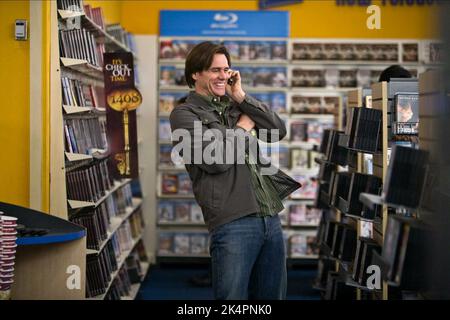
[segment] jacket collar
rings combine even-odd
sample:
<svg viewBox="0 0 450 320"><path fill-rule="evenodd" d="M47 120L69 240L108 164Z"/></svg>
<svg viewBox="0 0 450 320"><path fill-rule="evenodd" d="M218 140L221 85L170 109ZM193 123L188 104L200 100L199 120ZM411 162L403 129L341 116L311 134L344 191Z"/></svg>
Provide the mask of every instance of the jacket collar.
<svg viewBox="0 0 450 320"><path fill-rule="evenodd" d="M190 91L190 92L186 100L187 103L195 106L207 111L213 112L215 109L211 104L216 101L213 100L215 99L219 99L219 97L211 96L202 96L194 91ZM230 100L229 97L225 96L220 98L221 99L226 99Z"/></svg>

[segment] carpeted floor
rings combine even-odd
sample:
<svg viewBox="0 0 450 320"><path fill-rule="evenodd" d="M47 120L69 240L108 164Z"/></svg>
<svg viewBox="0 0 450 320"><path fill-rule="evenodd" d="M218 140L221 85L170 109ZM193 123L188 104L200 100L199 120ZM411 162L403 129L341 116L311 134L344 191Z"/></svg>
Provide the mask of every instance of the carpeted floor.
<svg viewBox="0 0 450 320"><path fill-rule="evenodd" d="M142 284L138 295L136 299L141 300L209 300L213 299L213 295L211 287L196 287L189 282L192 277L204 275L208 273L208 267L200 265L164 265L152 267L149 271L146 278ZM296 268L288 268L288 279L287 300L320 300L320 293L312 288L312 283L316 275L316 268L306 267Z"/></svg>

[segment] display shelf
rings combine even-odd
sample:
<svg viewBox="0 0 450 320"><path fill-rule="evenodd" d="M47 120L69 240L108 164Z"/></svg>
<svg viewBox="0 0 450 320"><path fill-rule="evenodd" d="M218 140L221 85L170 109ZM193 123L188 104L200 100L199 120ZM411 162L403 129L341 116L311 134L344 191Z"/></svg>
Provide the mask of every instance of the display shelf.
<svg viewBox="0 0 450 320"><path fill-rule="evenodd" d="M77 210L75 209L80 209L89 207L93 207L95 206L95 202L82 201L74 200L67 200L67 201L69 205L70 209Z"/></svg>
<svg viewBox="0 0 450 320"><path fill-rule="evenodd" d="M323 243L321 245L320 243L319 249L320 251L323 255L331 258L331 249L327 244Z"/></svg>
<svg viewBox="0 0 450 320"><path fill-rule="evenodd" d="M337 200L337 207L336 207L341 213L346 214L348 210L348 203L347 201L343 199L339 196Z"/></svg>
<svg viewBox="0 0 450 320"><path fill-rule="evenodd" d="M90 154L83 154L66 152L64 153L66 157L67 161L72 162L82 161L85 160L102 159L108 156L109 155L107 150L101 149L92 148L91 150L90 148Z"/></svg>
<svg viewBox="0 0 450 320"><path fill-rule="evenodd" d="M44 229L48 230L47 234L40 236L18 236L16 242L18 246L27 245L37 245L66 242L80 239L86 236L86 231L81 227L75 224L60 218L27 208L6 203L0 202L0 211L7 213L8 216L16 217L19 224L21 224L28 228Z"/></svg>
<svg viewBox="0 0 450 320"><path fill-rule="evenodd" d="M83 75L91 77L101 81L103 80L103 71L101 67L99 67L92 65L86 60L70 58L60 57L61 62L61 66L67 68L68 68L83 74Z"/></svg>
<svg viewBox="0 0 450 320"><path fill-rule="evenodd" d="M400 205L395 204L386 202L383 197L383 196L373 194L365 193L361 193L359 198L362 203L366 206L373 210L378 206L385 206L396 209L412 210L413 211L417 209L418 208L411 208Z"/></svg>
<svg viewBox="0 0 450 320"><path fill-rule="evenodd" d="M94 156L90 155L75 153L65 152L65 155L68 161L72 162L86 160L90 160L94 158L92 157Z"/></svg>
<svg viewBox="0 0 450 320"><path fill-rule="evenodd" d="M150 264L147 262L141 262L142 275L140 279L140 282L132 285L131 288L129 295L127 296L122 297L121 300L135 300L144 279L145 279L150 267Z"/></svg>
<svg viewBox="0 0 450 320"><path fill-rule="evenodd" d="M142 203L142 199L138 198L133 198L133 203L131 207L127 207L125 213L121 215L111 218L111 222L109 226L108 227L107 233L107 237L101 244L98 250L92 249L87 249L87 254L97 254L101 252L105 246L115 233L126 220L140 207Z"/></svg>
<svg viewBox="0 0 450 320"><path fill-rule="evenodd" d="M74 162L66 161L65 164L65 169L66 173L68 173L72 171L89 165L93 161L93 158L88 159Z"/></svg>
<svg viewBox="0 0 450 320"><path fill-rule="evenodd" d="M131 182L131 179L124 179L121 181L115 181L114 186L103 195L100 199L95 202L88 202L84 201L72 200L68 199L67 201L71 209L79 209L87 207L91 207L95 208L99 206L103 201L120 188L124 186L128 183Z"/></svg>
<svg viewBox="0 0 450 320"><path fill-rule="evenodd" d="M330 195L328 194L323 190L320 193L320 200L321 202L329 204L330 202Z"/></svg>
<svg viewBox="0 0 450 320"><path fill-rule="evenodd" d="M131 52L136 62L137 57L128 46L120 42L86 15L83 10L79 12L64 10L58 10L58 6L68 6L67 2L53 1L50 6L51 16L51 57L51 91L55 94L51 94L51 126L52 147L51 161L50 208L58 206L64 210L66 219L74 217L78 219L86 213L92 211L100 205L105 204L104 210L108 210L108 216L113 216L119 207L126 206L125 199L129 194L129 188L123 189L125 195L119 199L123 203L105 203L109 197L126 185L132 179L123 179L113 182L110 189L95 197L96 201L79 201L67 198L68 177L67 173L77 169L90 170L100 162L103 167L99 171L96 166L93 173L87 176L97 188L102 186L98 185L100 176L105 174L108 164L105 160L112 157L109 150L92 148L84 154L78 154L65 152L64 143L64 138L68 138L64 133L63 122L81 119L106 118L106 108L85 107L70 105L63 105L63 101L69 104L82 104L74 101L93 100L92 105L104 105L104 83L103 68L99 65L99 61L93 62L91 58L103 52ZM87 250L88 255L99 254L118 231L141 204L143 200L132 198L132 206L125 209L123 214L111 218L109 222L105 221L107 225L106 238L99 246L99 250ZM83 287L82 297L85 297L85 281L87 274L95 271L86 269L86 251L83 250L84 260L82 264L77 264L82 267ZM70 79L70 96L76 100L69 103L64 98L68 97L68 92L64 91L61 79L66 77ZM86 30L95 38L93 43L91 36L87 39L77 37L85 32L70 32L73 28ZM83 130L87 130L86 126L80 124L77 130L81 130L80 140L87 137ZM76 59L73 50L74 41L81 42L76 44L82 51L77 50ZM92 215L83 220L86 226L90 226ZM94 144L102 147L104 140L103 137ZM100 131L104 132L104 123L100 123ZM122 265L125 258L123 254L119 259ZM60 57L61 52L66 53L68 57ZM98 275L94 274L88 274L95 279ZM116 273L108 286L110 287ZM86 250L86 240L83 245ZM86 199L95 196L89 195ZM72 35L78 39L72 39Z"/></svg>
<svg viewBox="0 0 450 320"><path fill-rule="evenodd" d="M364 205L368 207L372 210L374 210L376 206L383 205L384 203L381 196L372 194L365 193L361 193L359 199Z"/></svg>
<svg viewBox="0 0 450 320"><path fill-rule="evenodd" d="M111 46L116 49L128 52L132 52L135 57L135 54L127 47L122 43L121 43L95 23L95 22L84 14L84 12L77 12L66 10L58 10L59 16L64 20L72 18L80 17L82 26L91 32L95 34L96 38Z"/></svg>
<svg viewBox="0 0 450 320"><path fill-rule="evenodd" d="M73 106L67 105L63 105L63 110L64 110L66 114L70 114L85 113L91 112L94 109L91 107Z"/></svg>
<svg viewBox="0 0 450 320"><path fill-rule="evenodd" d="M361 285L357 282L352 279L352 275L347 273L345 273L345 284L349 286L355 287L363 291L370 292L382 292L382 290L380 289L371 289L366 286Z"/></svg>
<svg viewBox="0 0 450 320"><path fill-rule="evenodd" d="M102 88L104 88L104 81L93 77L86 76L82 73L73 70L69 68L63 68L58 64L57 69L58 67L61 71L57 74L61 77L69 77L69 78L83 82L85 84L95 86ZM60 101L59 105L63 105L63 101L61 98L61 103Z"/></svg>
<svg viewBox="0 0 450 320"><path fill-rule="evenodd" d="M349 140L349 135L343 134L341 134L339 135L338 146L346 148L348 148Z"/></svg>
<svg viewBox="0 0 450 320"><path fill-rule="evenodd" d="M346 213L344 212L345 217L352 218L350 219L355 219L361 221L372 222L375 220L373 219L367 218L360 216L355 215Z"/></svg>
<svg viewBox="0 0 450 320"><path fill-rule="evenodd" d="M379 156L383 155L383 152L381 151L370 151L366 150L358 149L347 147L347 149L352 151L361 153L374 155Z"/></svg>
<svg viewBox="0 0 450 320"><path fill-rule="evenodd" d="M136 297L139 291L141 284L142 283L136 283L131 285L130 291L128 296L123 296L119 299L122 300L135 300Z"/></svg>
<svg viewBox="0 0 450 320"><path fill-rule="evenodd" d="M141 235L134 239L130 249L123 252L121 255L118 260L117 266L117 270L112 273L111 278L106 288L105 293L102 294L94 297L88 298L86 299L89 300L104 300L110 288L116 277L119 273L120 270L124 264L128 256L130 255L134 248L141 239L142 237L142 233Z"/></svg>
<svg viewBox="0 0 450 320"><path fill-rule="evenodd" d="M74 18L81 17L85 15L84 12L80 11L75 11L58 9L58 13L61 18L65 20L65 19L69 19Z"/></svg>
<svg viewBox="0 0 450 320"><path fill-rule="evenodd" d="M339 266L343 271L348 272L350 271L352 266L352 262L349 262L343 261L339 259L337 259L337 260L339 264Z"/></svg>
<svg viewBox="0 0 450 320"><path fill-rule="evenodd" d="M88 113L98 115L106 115L106 110L105 108L85 107L79 106L63 105L63 110L65 111L66 115L70 115L74 114L83 113L81 114Z"/></svg>

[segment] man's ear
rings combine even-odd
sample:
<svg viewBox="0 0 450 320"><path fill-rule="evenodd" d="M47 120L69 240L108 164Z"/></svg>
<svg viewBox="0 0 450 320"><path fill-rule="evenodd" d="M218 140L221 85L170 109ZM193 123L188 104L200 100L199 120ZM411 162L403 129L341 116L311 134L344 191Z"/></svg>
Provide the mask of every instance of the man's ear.
<svg viewBox="0 0 450 320"><path fill-rule="evenodd" d="M198 76L198 72L195 73L191 75L192 79L197 80Z"/></svg>

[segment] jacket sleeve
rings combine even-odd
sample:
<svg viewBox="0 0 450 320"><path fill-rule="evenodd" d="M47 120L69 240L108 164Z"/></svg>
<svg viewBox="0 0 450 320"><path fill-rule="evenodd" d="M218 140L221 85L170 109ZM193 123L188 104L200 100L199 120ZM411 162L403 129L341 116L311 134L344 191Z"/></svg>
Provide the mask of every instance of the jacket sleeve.
<svg viewBox="0 0 450 320"><path fill-rule="evenodd" d="M286 135L286 127L283 121L280 117L267 106L251 96L246 94L243 102L239 106L243 113L247 114L255 123L255 126L258 133L258 139L259 139L265 142L276 142L282 140ZM267 137L261 137L257 129L268 129ZM270 130L274 129L278 129L279 131L278 138L276 135L272 135L270 131Z"/></svg>
<svg viewBox="0 0 450 320"><path fill-rule="evenodd" d="M257 139L241 128L228 129L223 125L212 115L198 115L183 106L177 106L172 112L170 116L170 121L172 133L172 139L174 147L181 143L185 149L189 146L190 150L182 149L179 155L184 156L183 151L190 151L190 164L195 165L210 174L218 174L227 171L236 164L245 164L245 154L250 150L256 150L257 146ZM205 161L204 154L211 154L212 151L214 155L213 160ZM185 137L191 141L183 142ZM249 149L250 144L255 148ZM205 136L209 137L206 139L202 138ZM186 163L186 156L184 158Z"/></svg>

